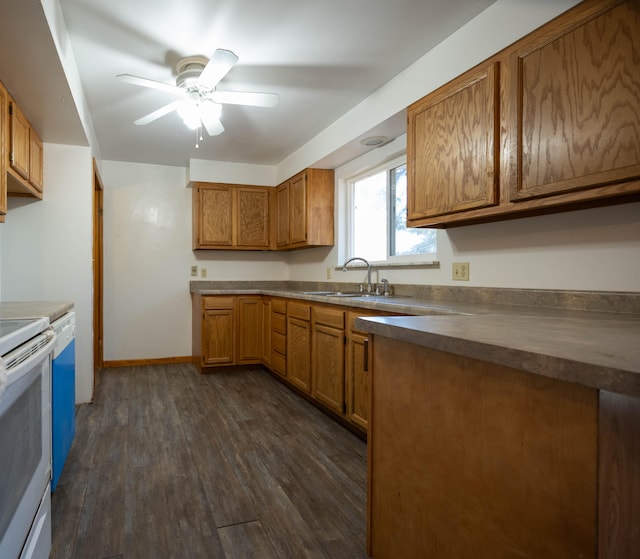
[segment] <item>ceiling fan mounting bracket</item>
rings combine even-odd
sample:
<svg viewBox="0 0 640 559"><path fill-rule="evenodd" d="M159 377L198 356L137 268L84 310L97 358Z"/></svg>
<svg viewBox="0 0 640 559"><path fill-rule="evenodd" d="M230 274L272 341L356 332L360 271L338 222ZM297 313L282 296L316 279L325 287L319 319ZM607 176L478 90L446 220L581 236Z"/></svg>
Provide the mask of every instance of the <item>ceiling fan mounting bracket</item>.
<svg viewBox="0 0 640 559"><path fill-rule="evenodd" d="M176 65L176 71L177 75L176 80L176 86L187 89L195 84L202 73L209 60L203 56L191 56L179 60Z"/></svg>

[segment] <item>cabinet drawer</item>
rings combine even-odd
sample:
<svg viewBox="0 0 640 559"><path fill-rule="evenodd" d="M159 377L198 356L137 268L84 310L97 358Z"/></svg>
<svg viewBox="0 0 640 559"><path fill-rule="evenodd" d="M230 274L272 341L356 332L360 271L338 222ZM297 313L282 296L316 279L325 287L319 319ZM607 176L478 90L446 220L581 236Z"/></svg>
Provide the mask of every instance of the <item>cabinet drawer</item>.
<svg viewBox="0 0 640 559"><path fill-rule="evenodd" d="M274 331L271 336L272 350L286 356L286 338L284 335Z"/></svg>
<svg viewBox="0 0 640 559"><path fill-rule="evenodd" d="M342 310L320 307L314 307L313 311L314 323L321 324L340 329L344 329L344 324L345 312Z"/></svg>
<svg viewBox="0 0 640 559"><path fill-rule="evenodd" d="M311 309L310 304L303 304L295 302L289 302L288 307L288 316L302 320L310 321Z"/></svg>
<svg viewBox="0 0 640 559"><path fill-rule="evenodd" d="M286 314L287 306L286 300L274 299L272 301L272 311L275 313Z"/></svg>
<svg viewBox="0 0 640 559"><path fill-rule="evenodd" d="M204 301L204 309L232 309L234 306L234 297L205 296L203 299Z"/></svg>
<svg viewBox="0 0 640 559"><path fill-rule="evenodd" d="M272 317L272 331L277 332L282 334L286 334L286 319L285 315L273 313L271 319Z"/></svg>
<svg viewBox="0 0 640 559"><path fill-rule="evenodd" d="M273 350L271 358L271 366L272 370L278 373L283 376L286 374L286 360L285 356Z"/></svg>

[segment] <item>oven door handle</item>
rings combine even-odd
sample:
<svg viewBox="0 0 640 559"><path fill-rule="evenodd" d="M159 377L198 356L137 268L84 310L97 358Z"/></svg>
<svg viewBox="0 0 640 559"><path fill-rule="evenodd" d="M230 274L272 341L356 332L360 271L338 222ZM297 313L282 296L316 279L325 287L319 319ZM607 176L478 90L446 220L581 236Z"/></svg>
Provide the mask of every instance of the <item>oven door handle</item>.
<svg viewBox="0 0 640 559"><path fill-rule="evenodd" d="M29 371L34 363L41 361L43 357L52 352L56 339L56 335L51 329L45 332L36 336L21 346L3 356L3 359L8 377L7 380L7 386L19 379L24 373Z"/></svg>

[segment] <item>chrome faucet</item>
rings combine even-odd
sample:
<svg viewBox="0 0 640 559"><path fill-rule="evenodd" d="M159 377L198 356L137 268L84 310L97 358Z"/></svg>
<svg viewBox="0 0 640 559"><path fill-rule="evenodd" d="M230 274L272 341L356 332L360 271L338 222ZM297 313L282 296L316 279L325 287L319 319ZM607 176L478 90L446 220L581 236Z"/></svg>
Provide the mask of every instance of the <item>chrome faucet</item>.
<svg viewBox="0 0 640 559"><path fill-rule="evenodd" d="M371 265L366 259L359 257L354 257L349 259L344 263L342 267L343 271L347 271L347 265L354 261L361 261L365 263L367 267L367 287L366 292L372 292L371 273Z"/></svg>

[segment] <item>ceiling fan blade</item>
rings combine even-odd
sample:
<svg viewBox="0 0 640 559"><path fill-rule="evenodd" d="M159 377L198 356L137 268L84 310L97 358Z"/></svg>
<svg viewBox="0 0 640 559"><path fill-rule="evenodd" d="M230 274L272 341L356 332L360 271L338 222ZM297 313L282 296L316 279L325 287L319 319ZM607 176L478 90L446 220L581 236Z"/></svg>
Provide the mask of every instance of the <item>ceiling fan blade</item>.
<svg viewBox="0 0 640 559"><path fill-rule="evenodd" d="M184 96L185 92L181 89L174 85L168 84L161 82L127 74L121 74L116 76L116 78L123 82L168 92L177 95Z"/></svg>
<svg viewBox="0 0 640 559"><path fill-rule="evenodd" d="M231 51L223 49L217 49L213 54L211 58L203 70L199 77L199 81L203 84L212 88L216 86L229 71L238 61L238 57Z"/></svg>
<svg viewBox="0 0 640 559"><path fill-rule="evenodd" d="M144 125L148 124L169 113L177 109L181 101L175 101L171 103L162 107L135 121L134 124L139 125Z"/></svg>
<svg viewBox="0 0 640 559"><path fill-rule="evenodd" d="M217 103L226 104L232 104L271 108L276 106L280 100L278 94L268 93L238 92L226 91L214 91L211 95L211 99Z"/></svg>

